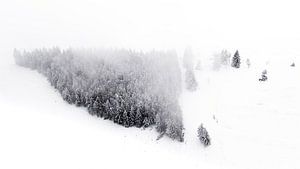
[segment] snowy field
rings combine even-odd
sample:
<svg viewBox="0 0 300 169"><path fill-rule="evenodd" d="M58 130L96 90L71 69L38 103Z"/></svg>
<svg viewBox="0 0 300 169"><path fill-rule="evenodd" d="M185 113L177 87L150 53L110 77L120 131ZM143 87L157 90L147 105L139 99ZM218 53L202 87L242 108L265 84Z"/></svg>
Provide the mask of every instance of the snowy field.
<svg viewBox="0 0 300 169"><path fill-rule="evenodd" d="M67 104L43 76L34 71L20 67L14 64L12 58L8 57L7 61L1 63L0 103L1 111L0 125L1 133L1 167L6 168L97 168L106 167L113 168L125 166L135 168L142 166L146 168L160 167L219 168L296 168L300 167L297 160L300 155L300 135L298 131L300 118L299 92L299 67L290 67L288 63L280 62L269 62L269 80L265 82L259 82L260 69L256 70L254 65L250 69L244 68L237 70L231 68L218 71L204 70L197 71L197 79L199 83L199 89L193 93L186 91L182 94L181 103L186 131L184 144L166 138L156 141L157 133L150 129L125 128L114 124L112 122L90 116L85 109ZM196 128L203 122L212 138L212 145L206 149L201 145L196 136Z"/></svg>
<svg viewBox="0 0 300 169"><path fill-rule="evenodd" d="M297 21L299 14L296 2L288 1L272 2L272 8L269 1L246 3L232 0L227 2L212 1L204 3L192 1L165 1L143 2L133 0L125 1L78 1L71 3L67 1L31 1L13 0L2 4L0 8L0 153L0 168L7 169L28 168L32 169L49 168L63 169L130 168L149 168L262 169L299 169L300 145L300 101L300 27ZM139 50L164 49L175 49L181 58L185 47L190 44L195 52L196 60L201 60L202 70L195 70L199 86L196 92L183 91L180 99L185 129L185 140L182 144L165 137L156 142L158 134L154 129L126 128L88 114L86 109L67 104L61 97L59 93L52 88L46 78L34 71L17 66L13 59L13 48L29 49L56 46L63 47L106 47L131 48ZM223 49L228 49L232 54L238 48L242 61L242 66L239 70L228 67L215 71L211 69L211 58L215 52L219 52ZM202 122L207 129L212 139L212 144L204 149L197 137L197 128ZM268 70L268 81L259 83L258 79L264 69ZM252 61L249 70L244 62L248 58ZM289 66L295 61L296 67Z"/></svg>

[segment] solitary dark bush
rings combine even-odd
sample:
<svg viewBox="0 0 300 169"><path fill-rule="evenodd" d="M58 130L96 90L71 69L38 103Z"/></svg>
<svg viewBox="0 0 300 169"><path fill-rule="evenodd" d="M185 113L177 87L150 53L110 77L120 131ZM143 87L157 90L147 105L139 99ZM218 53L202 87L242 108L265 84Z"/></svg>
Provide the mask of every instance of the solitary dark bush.
<svg viewBox="0 0 300 169"><path fill-rule="evenodd" d="M198 128L198 137L200 141L205 147L210 145L211 144L211 140L206 129L206 128L203 127L203 124L201 124Z"/></svg>
<svg viewBox="0 0 300 169"><path fill-rule="evenodd" d="M155 125L158 132L165 134L172 138L183 142L183 128L181 110L178 103L178 98L181 92L181 74L176 53L172 51L166 52L158 52L154 51L145 53L128 50L94 49L85 49L79 50L73 49L61 50L58 48L50 49L38 49L30 52L24 51L22 52L15 50L14 55L17 64L28 68L33 69L46 76L51 85L61 94L63 99L69 103L78 106L86 107L91 115L110 120L125 127L147 127Z"/></svg>

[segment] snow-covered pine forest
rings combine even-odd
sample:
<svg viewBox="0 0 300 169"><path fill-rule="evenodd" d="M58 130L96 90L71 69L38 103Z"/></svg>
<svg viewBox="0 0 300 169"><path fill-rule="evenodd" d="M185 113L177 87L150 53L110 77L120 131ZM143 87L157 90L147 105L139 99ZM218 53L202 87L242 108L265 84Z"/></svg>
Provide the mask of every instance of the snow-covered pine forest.
<svg viewBox="0 0 300 169"><path fill-rule="evenodd" d="M38 49L30 52L14 50L14 56L17 64L37 71L45 76L53 87L58 90L64 100L71 104L86 107L91 115L110 120L125 127L148 127L154 125L160 136L166 135L172 138L182 142L184 138L181 107L178 104L178 98L181 92L181 73L176 52L172 51L166 52L158 52L154 51L146 53L128 50L96 49L83 49L79 50L73 49L61 50L58 48L51 48L49 49Z"/></svg>

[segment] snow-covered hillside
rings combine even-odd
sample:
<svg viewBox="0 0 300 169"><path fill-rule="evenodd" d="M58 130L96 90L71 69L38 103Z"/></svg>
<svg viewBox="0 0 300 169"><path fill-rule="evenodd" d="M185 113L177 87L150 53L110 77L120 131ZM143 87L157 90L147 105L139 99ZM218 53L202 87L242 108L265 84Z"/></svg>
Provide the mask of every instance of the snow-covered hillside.
<svg viewBox="0 0 300 169"><path fill-rule="evenodd" d="M298 114L300 107L297 103L299 99L299 69L292 68L287 64L285 65L281 64L275 69L270 65L270 73L268 82L258 82L259 74L256 69L228 70L223 70L219 72L203 71L198 72L198 78L200 87L197 93L190 94L188 93L184 94L182 106L183 105L187 137L187 142L195 145L199 144L195 137L195 129L202 122L206 125L211 134L212 139L212 146L207 150L212 163L217 162L225 164L230 164L239 168L298 168L299 166L296 162L300 154L299 144L300 136L296 130L299 126L299 122L300 118Z"/></svg>
<svg viewBox="0 0 300 169"><path fill-rule="evenodd" d="M262 66L253 64L249 69L244 67L240 69L227 68L216 71L205 68L195 73L199 84L197 92L184 91L181 97L181 105L183 112L185 131L185 143L179 143L166 138L156 141L157 133L152 129L123 128L108 121L90 116L85 109L80 108L67 104L51 86L43 76L34 71L20 67L14 64L12 56L5 56L5 62L1 62L0 104L1 110L0 118L1 142L1 168L100 168L104 167L113 168L120 167L137 168L142 167L146 168L161 167L184 168L267 168L298 168L297 159L300 155L300 135L298 131L300 118L299 92L299 66L290 67L288 62L271 62L267 65L269 80L265 82L258 82ZM202 122L207 129L212 139L212 145L207 148L202 146L196 136L196 129Z"/></svg>
<svg viewBox="0 0 300 169"><path fill-rule="evenodd" d="M32 169L49 168L65 169L128 168L151 168L260 169L299 169L300 145L300 135L298 131L300 127L300 45L299 2L292 0L253 0L249 1L229 0L212 0L208 1L194 0L58 0L11 0L1 1L0 10L0 168L7 169L28 168ZM108 121L88 115L86 109L76 107L65 102L57 91L52 88L46 78L34 71L16 65L13 58L13 48L28 50L55 46L63 48L100 47L133 49L139 51L175 49L181 58L186 46L192 46L196 61L201 60L201 70L195 70L198 88L195 92L183 91L180 101L185 129L185 141L180 143L165 137L156 142L158 134L154 129L125 128ZM211 59L215 53L224 49L232 53L239 49L242 62L241 69L222 68L218 71L212 70ZM197 128L202 122L207 129L213 142L209 147L203 148L197 137ZM258 81L264 68L268 71L268 79L265 83ZM245 62L248 57L252 66L248 69ZM297 65L291 68L292 61Z"/></svg>
<svg viewBox="0 0 300 169"><path fill-rule="evenodd" d="M63 101L59 93L54 90L43 76L34 71L23 68L16 65L12 62L6 62L5 64L1 63L1 77L3 78L0 84L0 92L1 122L0 120L1 140L0 144L1 150L1 168L103 168L115 168L119 167L134 168L174 167L172 168L189 166L193 167L210 165L203 160L199 163L198 159L204 157L203 152L199 151L200 156L195 156L189 153L185 143L180 143L166 138L156 141L157 131L149 129L145 130L134 128L125 128L108 121L94 117L89 115L86 110L70 105ZM10 58L6 61L12 61ZM198 147L200 151L202 147Z"/></svg>

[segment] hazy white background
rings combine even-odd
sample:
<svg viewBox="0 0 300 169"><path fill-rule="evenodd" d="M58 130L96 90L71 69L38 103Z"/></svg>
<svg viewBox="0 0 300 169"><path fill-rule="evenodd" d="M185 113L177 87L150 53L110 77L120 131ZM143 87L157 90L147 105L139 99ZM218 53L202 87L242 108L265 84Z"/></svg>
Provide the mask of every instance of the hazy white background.
<svg viewBox="0 0 300 169"><path fill-rule="evenodd" d="M299 112L300 108L298 103L300 94L299 66L300 44L299 2L290 0L251 0L247 1L239 0L172 0L109 0L105 1L97 0L0 0L0 168L113 168L117 167L146 168L228 168L263 169L270 168L293 169L299 168L298 159L300 155ZM57 46L62 47L122 47L140 50L162 49L177 49L179 56L187 45L193 46L197 60L201 59L204 68L214 53L226 48L232 53L238 48L242 59L242 68L237 71L232 69L216 72L206 69L196 72L196 77L199 83L199 90L194 93L184 92L181 100L186 130L185 143L182 144L165 139L155 141L157 134L152 130L141 131L134 128L127 129L88 115L87 111L65 103L42 76L35 72L16 66L12 56L13 48L28 49ZM212 138L212 146L206 149L202 148L196 137L196 128L203 121ZM265 83L257 82L261 72L264 68L268 69L269 80ZM247 57L253 63L251 69L246 69L244 62ZM295 69L289 66L293 61L297 62ZM218 124L212 118L213 113L218 118Z"/></svg>
<svg viewBox="0 0 300 169"><path fill-rule="evenodd" d="M183 48L187 45L195 46L203 51L213 48L224 48L233 46L237 48L256 48L275 49L279 47L294 49L300 43L299 2L291 0L253 0L249 1L237 0L211 0L207 1L199 0L153 0L149 1L141 0L74 0L12 0L6 1L2 0L0 8L1 40L1 46L11 46L19 48L58 46L89 46L127 47L136 48Z"/></svg>

